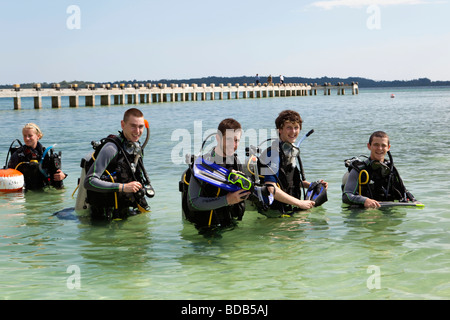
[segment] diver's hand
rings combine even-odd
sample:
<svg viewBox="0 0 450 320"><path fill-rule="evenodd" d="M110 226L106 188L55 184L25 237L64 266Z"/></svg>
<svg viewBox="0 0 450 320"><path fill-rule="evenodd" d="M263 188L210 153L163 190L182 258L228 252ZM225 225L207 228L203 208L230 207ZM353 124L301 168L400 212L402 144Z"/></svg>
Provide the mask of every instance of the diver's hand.
<svg viewBox="0 0 450 320"><path fill-rule="evenodd" d="M376 208L381 207L380 203L378 201L368 198L367 198L364 203L364 207L367 208Z"/></svg>
<svg viewBox="0 0 450 320"><path fill-rule="evenodd" d="M244 172L233 169L230 171L244 176L244 177L248 177L247 176Z"/></svg>
<svg viewBox="0 0 450 320"><path fill-rule="evenodd" d="M227 194L226 197L228 205L231 205L236 204L246 199L250 194L250 192L245 190L240 190L230 193Z"/></svg>
<svg viewBox="0 0 450 320"><path fill-rule="evenodd" d="M319 183L322 183L324 185L325 189L328 189L328 182L324 181L325 180L320 180Z"/></svg>
<svg viewBox="0 0 450 320"><path fill-rule="evenodd" d="M296 205L298 207L301 209L309 209L313 207L314 207L315 202L310 200L299 200Z"/></svg>
<svg viewBox="0 0 450 320"><path fill-rule="evenodd" d="M317 182L320 183L324 185L325 189L328 189L328 182L327 182L322 179ZM302 181L303 185L305 188L309 188L311 184L310 182L306 181Z"/></svg>
<svg viewBox="0 0 450 320"><path fill-rule="evenodd" d="M124 184L120 184L119 187L119 191L121 192L130 193L134 193L140 190L142 187L141 183L137 182L138 181L135 181Z"/></svg>
<svg viewBox="0 0 450 320"><path fill-rule="evenodd" d="M53 176L53 180L56 181L61 181L65 179L67 175L64 173L63 173L59 168Z"/></svg>

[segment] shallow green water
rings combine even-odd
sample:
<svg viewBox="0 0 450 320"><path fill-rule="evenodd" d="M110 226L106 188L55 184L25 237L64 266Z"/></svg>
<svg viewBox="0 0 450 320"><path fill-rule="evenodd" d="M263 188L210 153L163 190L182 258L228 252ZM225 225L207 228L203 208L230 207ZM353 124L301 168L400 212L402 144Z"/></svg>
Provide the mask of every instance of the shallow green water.
<svg viewBox="0 0 450 320"><path fill-rule="evenodd" d="M37 122L44 133L43 146L58 143L55 148L63 152L63 170L69 174L64 191L29 192L25 194L0 194L0 297L8 299L450 299L450 223L449 134L450 89L408 89L361 90L359 95L274 98L139 105L151 125L151 139L146 151L145 163L157 195L150 202L153 212L107 225L91 225L87 219L65 220L51 214L74 206L75 200L71 196L77 184L80 159L91 150L90 143L120 129L120 120L127 106L69 108L67 103L59 110L50 109L50 101L44 100L44 109L34 110L31 101L23 100L23 110L12 111L12 101L0 100L1 135L0 144L0 160L3 166L9 144L16 138L21 138L21 127L27 122ZM206 239L198 234L193 225L182 223L178 181L186 165L173 163L175 150L180 147L180 132L189 132L192 136L190 152L197 152L201 136L193 137L201 120L202 133L214 128L224 117L233 117L240 121L246 133L257 132L258 142L268 138L278 112L288 108L298 110L304 119L303 132L314 129L315 133L302 143L302 157L307 179L311 181L322 178L329 182L328 203L290 218L268 219L255 212L247 212L236 230L224 233L221 239ZM380 129L390 134L394 160L408 189L427 206L423 209L399 208L372 210L349 210L341 206L340 182L344 171L343 159L367 153L366 144L370 133ZM250 141L244 139L239 154Z"/></svg>

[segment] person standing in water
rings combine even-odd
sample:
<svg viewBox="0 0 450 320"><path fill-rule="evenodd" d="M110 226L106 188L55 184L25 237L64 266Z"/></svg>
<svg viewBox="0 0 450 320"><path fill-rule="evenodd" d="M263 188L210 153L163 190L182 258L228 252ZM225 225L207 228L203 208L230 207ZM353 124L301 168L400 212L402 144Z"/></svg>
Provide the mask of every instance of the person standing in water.
<svg viewBox="0 0 450 320"><path fill-rule="evenodd" d="M7 167L20 171L24 176L25 188L28 190L37 190L50 185L59 188L63 188L63 180L68 176L61 169L61 158L60 154L53 153L52 147L45 148L39 141L44 135L39 126L34 123L27 123L22 130L24 145L21 145L12 155Z"/></svg>
<svg viewBox="0 0 450 320"><path fill-rule="evenodd" d="M371 134L367 147L370 152L369 158L364 161L357 160L346 163L350 171L344 176L344 180L342 186L343 193L342 198L343 203L352 205L356 205L367 208L377 208L381 206L380 201L392 201L397 200L405 202L410 201L419 203L409 191L405 187L397 169L393 165L393 161L390 152L391 145L388 135L382 131L376 131ZM388 153L390 160L384 159Z"/></svg>
<svg viewBox="0 0 450 320"><path fill-rule="evenodd" d="M302 128L303 121L298 112L291 110L283 110L276 119L275 123L279 138L274 140L269 148L262 153L260 160L263 165L261 172L264 172L264 182L273 186L270 190L273 194L275 200L271 206L272 209L278 209L281 213L289 214L300 209L310 209L315 205L314 201L308 200L301 200L301 189L309 187L311 183L302 179L299 169L296 164L297 158L299 155L299 149L294 144ZM328 186L327 182L320 180L319 182L323 184L326 190ZM272 168L271 170L265 169L264 166Z"/></svg>
<svg viewBox="0 0 450 320"><path fill-rule="evenodd" d="M245 198L250 195L250 191L242 190L231 192L209 183L200 180L191 173L187 195L187 212L184 213L188 221L193 222L199 231L207 233L211 230L221 230L234 227L237 223L243 217L245 209ZM243 168L235 152L238 147L242 133L242 129L240 123L233 119L229 118L221 121L218 127L216 137L217 145L209 152L201 156L207 161L217 164L231 171L237 171L241 172Z"/></svg>
<svg viewBox="0 0 450 320"><path fill-rule="evenodd" d="M147 176L143 163L143 149L139 142L146 126L143 113L134 107L126 111L121 122L122 131L117 135L111 135L103 139L92 156L89 165L85 167L87 171L84 181L84 186L87 191L87 202L90 206L91 216L95 219L123 219L134 214L150 211L145 196L153 197L154 191Z"/></svg>

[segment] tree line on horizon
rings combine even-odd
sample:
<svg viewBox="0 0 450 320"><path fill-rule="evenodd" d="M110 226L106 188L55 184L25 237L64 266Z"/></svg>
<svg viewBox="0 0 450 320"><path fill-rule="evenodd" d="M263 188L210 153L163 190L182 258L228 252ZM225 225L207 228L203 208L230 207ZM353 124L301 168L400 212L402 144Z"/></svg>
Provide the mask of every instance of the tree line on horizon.
<svg viewBox="0 0 450 320"><path fill-rule="evenodd" d="M301 83L322 85L326 83L336 84L340 82L347 84L354 82L358 83L360 88L393 87L435 86L450 86L450 81L432 81L427 78L422 78L410 80L377 81L375 80L359 77L340 78L336 77L304 78L306 77L288 77L284 76L284 83ZM229 83L233 85L238 84L242 85L245 83L250 84L256 81L255 76L223 77L212 76L208 77L185 79L171 79L149 80L126 80L110 82L76 81L62 81L58 83L61 88L67 88L76 83L80 88L93 84L97 87L107 83L112 85L117 84L123 84L128 85L153 83L158 84L191 84L204 84L208 85L213 84L217 85L221 83L225 85ZM55 83L41 82L41 88L52 88ZM19 86L22 88L32 88L36 83L24 83ZM0 89L13 89L13 84L0 85ZM260 83L267 83L268 76L260 76ZM279 83L279 76L273 76L273 83Z"/></svg>

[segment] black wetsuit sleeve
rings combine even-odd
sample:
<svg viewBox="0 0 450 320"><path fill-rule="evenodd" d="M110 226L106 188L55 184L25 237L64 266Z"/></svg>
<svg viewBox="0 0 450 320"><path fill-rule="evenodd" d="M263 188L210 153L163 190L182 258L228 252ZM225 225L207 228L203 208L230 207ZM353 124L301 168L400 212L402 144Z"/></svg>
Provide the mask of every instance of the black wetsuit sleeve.
<svg viewBox="0 0 450 320"><path fill-rule="evenodd" d="M349 174L348 179L345 185L344 190L342 197L342 201L347 204L354 204L363 205L367 197L359 195L358 190L358 179L359 173L354 169L352 169Z"/></svg>
<svg viewBox="0 0 450 320"><path fill-rule="evenodd" d="M188 205L190 210L197 211L204 211L217 209L228 205L226 198L226 196L214 197L204 197L200 196L202 186L198 180L192 175L189 182L188 195Z"/></svg>
<svg viewBox="0 0 450 320"><path fill-rule="evenodd" d="M84 187L88 190L103 193L114 192L119 190L120 183L109 182L102 180L101 176L105 174L105 170L106 170L110 162L117 156L118 152L117 146L113 143L106 143L99 153L96 160L94 162L86 175L84 182Z"/></svg>

